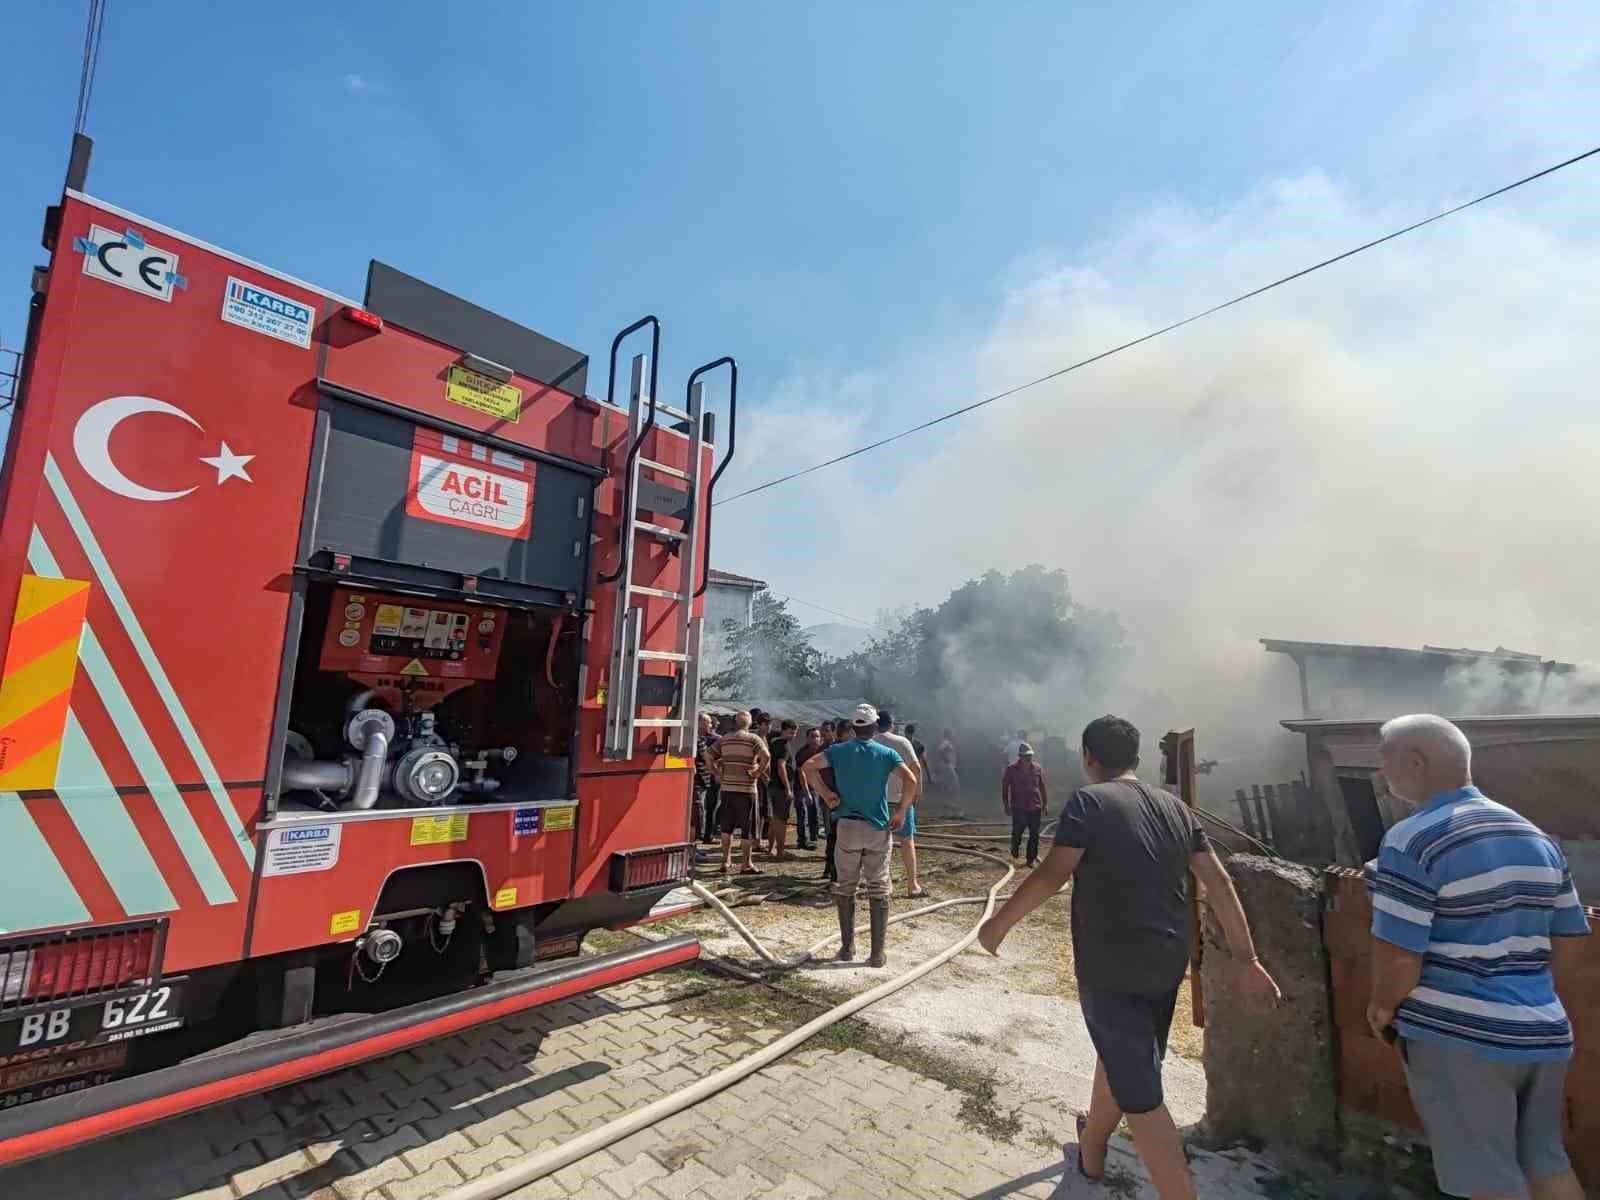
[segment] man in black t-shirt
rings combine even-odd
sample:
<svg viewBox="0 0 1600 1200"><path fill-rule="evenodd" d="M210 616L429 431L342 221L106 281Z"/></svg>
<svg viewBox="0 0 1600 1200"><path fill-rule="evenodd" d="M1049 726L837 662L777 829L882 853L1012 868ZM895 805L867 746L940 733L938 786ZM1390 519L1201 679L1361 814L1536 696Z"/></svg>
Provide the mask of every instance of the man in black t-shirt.
<svg viewBox="0 0 1600 1200"><path fill-rule="evenodd" d="M1195 1195L1181 1140L1164 1103L1160 1068L1178 992L1190 957L1190 873L1200 880L1241 972L1239 988L1245 999L1270 1005L1280 999L1277 986L1256 957L1247 921L1232 884L1193 813L1176 796L1137 780L1139 731L1126 720L1108 715L1089 723L1082 736L1082 762L1089 785L1076 790L1061 808L1053 851L979 932L979 943L995 955L1009 930L1073 879L1072 933L1080 1006L1098 1057L1089 1115L1078 1118L1079 1171L1092 1180L1103 1175L1108 1138L1125 1115L1158 1194L1165 1200Z"/></svg>
<svg viewBox="0 0 1600 1200"><path fill-rule="evenodd" d="M768 818L766 829L768 854L777 861L787 859L786 840L794 799L793 757L791 745L798 731L797 724L794 720L785 720L781 722L779 734L771 738L768 744L771 757L770 775L766 787L767 799L766 814Z"/></svg>

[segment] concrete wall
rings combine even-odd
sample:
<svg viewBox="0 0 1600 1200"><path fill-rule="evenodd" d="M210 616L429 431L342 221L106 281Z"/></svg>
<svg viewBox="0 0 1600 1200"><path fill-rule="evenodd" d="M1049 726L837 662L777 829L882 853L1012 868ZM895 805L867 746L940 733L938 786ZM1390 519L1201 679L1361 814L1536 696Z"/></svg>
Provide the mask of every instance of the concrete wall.
<svg viewBox="0 0 1600 1200"><path fill-rule="evenodd" d="M723 622L731 620L740 626L749 626L753 593L752 588L711 582L705 594L701 654L701 679L706 678L725 669L729 665Z"/></svg>
<svg viewBox="0 0 1600 1200"><path fill-rule="evenodd" d="M1238 854L1227 861L1249 921L1259 956L1284 991L1284 1003L1274 1011L1249 1012L1236 994L1237 965L1210 910L1203 907L1202 978L1206 1033L1204 1059L1207 1081L1206 1133L1224 1140L1245 1140L1284 1145L1319 1154L1333 1154L1338 1144L1331 1007L1320 930L1321 897L1318 877L1311 870L1284 861Z"/></svg>

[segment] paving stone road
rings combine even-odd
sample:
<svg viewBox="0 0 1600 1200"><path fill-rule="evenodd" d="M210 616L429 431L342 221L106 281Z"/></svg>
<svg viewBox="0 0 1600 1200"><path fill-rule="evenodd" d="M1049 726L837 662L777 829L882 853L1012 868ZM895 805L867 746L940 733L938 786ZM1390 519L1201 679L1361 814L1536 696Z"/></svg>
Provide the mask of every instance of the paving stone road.
<svg viewBox="0 0 1600 1200"><path fill-rule="evenodd" d="M12 1200L115 1197L119 1200L427 1200L496 1167L557 1144L710 1073L781 1033L735 1011L706 1013L696 998L729 985L697 969L681 969L524 1014L354 1068L0 1173L0 1195ZM1048 1131L1070 1131L1072 1115L1044 1097L1013 1097L1030 1132L1007 1143L979 1131L963 1113L964 1093L857 1049L805 1048L706 1102L514 1193L516 1200L761 1200L1056 1197L1152 1195L1127 1145L1115 1148L1111 1189L1090 1188ZM1241 1152L1197 1157L1203 1196L1266 1196L1258 1180L1273 1176L1272 1167Z"/></svg>

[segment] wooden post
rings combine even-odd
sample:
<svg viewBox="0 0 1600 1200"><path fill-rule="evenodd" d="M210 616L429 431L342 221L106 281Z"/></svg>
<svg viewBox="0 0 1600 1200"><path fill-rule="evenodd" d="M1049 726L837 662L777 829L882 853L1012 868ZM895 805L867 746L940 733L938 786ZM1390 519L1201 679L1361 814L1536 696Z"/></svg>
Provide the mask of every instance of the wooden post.
<svg viewBox="0 0 1600 1200"><path fill-rule="evenodd" d="M1287 808L1288 798L1287 788L1283 793L1284 807L1279 808L1277 790L1272 784L1264 785L1264 802L1271 826L1271 835L1263 839L1270 846L1277 848L1283 837L1283 826L1282 813Z"/></svg>
<svg viewBox="0 0 1600 1200"><path fill-rule="evenodd" d="M1236 793L1236 802L1240 810L1244 831L1252 837L1257 837L1254 818L1250 808L1248 799L1243 788L1237 788Z"/></svg>
<svg viewBox="0 0 1600 1200"><path fill-rule="evenodd" d="M1271 843L1273 831L1268 818L1262 795L1261 785L1252 785L1252 802L1256 812L1259 837L1265 842Z"/></svg>
<svg viewBox="0 0 1600 1200"><path fill-rule="evenodd" d="M1182 731L1171 731L1162 740L1164 785L1176 788L1180 799L1191 809L1198 808L1194 728ZM1198 882L1191 879L1189 884L1190 898L1190 932L1191 954L1190 961L1191 1003L1194 1026L1205 1028L1201 966L1202 946Z"/></svg>

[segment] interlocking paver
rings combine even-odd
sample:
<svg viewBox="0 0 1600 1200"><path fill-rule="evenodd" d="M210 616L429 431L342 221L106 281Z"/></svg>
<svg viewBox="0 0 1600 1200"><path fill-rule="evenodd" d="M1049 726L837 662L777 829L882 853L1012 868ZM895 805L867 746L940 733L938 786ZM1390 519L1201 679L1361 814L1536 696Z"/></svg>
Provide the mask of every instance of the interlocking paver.
<svg viewBox="0 0 1600 1200"><path fill-rule="evenodd" d="M231 1182L244 1196L262 1189L283 1179L297 1175L312 1165L312 1161L303 1150L296 1149L292 1152L275 1158L256 1166L234 1173Z"/></svg>
<svg viewBox="0 0 1600 1200"><path fill-rule="evenodd" d="M381 1191L391 1200L429 1200L461 1184L464 1178L446 1160L436 1163L425 1172L408 1179L386 1184Z"/></svg>
<svg viewBox="0 0 1600 1200"><path fill-rule="evenodd" d="M613 1153L626 1164L618 1169L596 1176L598 1181L613 1191L622 1200L632 1200L639 1188L653 1180L666 1177L668 1172L659 1162L645 1154L641 1153L629 1160L619 1147L613 1147Z"/></svg>
<svg viewBox="0 0 1600 1200"><path fill-rule="evenodd" d="M403 1157L412 1169L420 1172L427 1171L434 1163L459 1153L469 1153L477 1147L461 1133L452 1131L441 1138L432 1140L403 1152Z"/></svg>
<svg viewBox="0 0 1600 1200"><path fill-rule="evenodd" d="M390 1134L356 1143L350 1147L356 1157L369 1166L375 1165L392 1158L409 1148L422 1146L425 1142L415 1127L405 1126Z"/></svg>
<svg viewBox="0 0 1600 1200"><path fill-rule="evenodd" d="M355 1171L335 1179L332 1185L334 1190L342 1200L362 1200L385 1184L411 1177L413 1171L399 1158L395 1156L365 1170Z"/></svg>
<svg viewBox="0 0 1600 1200"><path fill-rule="evenodd" d="M508 1158L519 1157L522 1153L521 1149L502 1134L496 1137L483 1147L454 1155L448 1160L466 1179L474 1179L492 1166Z"/></svg>
<svg viewBox="0 0 1600 1200"><path fill-rule="evenodd" d="M463 1133L479 1146L489 1145L498 1136L529 1125L529 1118L516 1108L510 1108L489 1118L464 1127Z"/></svg>
<svg viewBox="0 0 1600 1200"><path fill-rule="evenodd" d="M111 1194L127 1200L430 1200L465 1181L558 1145L718 1069L781 1032L738 1019L683 1018L657 1003L669 989L630 983L597 997L555 1005L361 1066L0 1174L4 1200L57 1200L65 1194ZM958 1114L964 1095L906 1068L860 1052L813 1047L513 1194L514 1200L879 1200L1088 1196L1068 1157L1035 1143L1040 1133L1070 1138L1071 1109L1061 1097L1016 1096L1027 1135L1007 1144L969 1127ZM1203 1173L1207 1195L1249 1197L1261 1164L1211 1158ZM1113 1146L1141 1200L1152 1195L1125 1147Z"/></svg>
<svg viewBox="0 0 1600 1200"><path fill-rule="evenodd" d="M558 1113L550 1113L531 1123L510 1131L509 1137L527 1151L534 1152L550 1144L563 1142L573 1136L574 1131L571 1123Z"/></svg>

